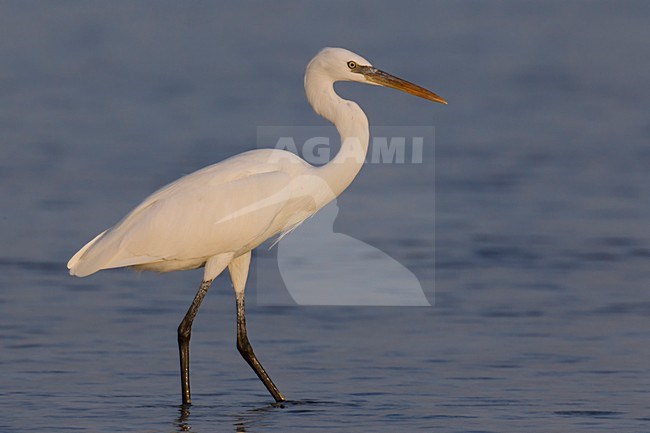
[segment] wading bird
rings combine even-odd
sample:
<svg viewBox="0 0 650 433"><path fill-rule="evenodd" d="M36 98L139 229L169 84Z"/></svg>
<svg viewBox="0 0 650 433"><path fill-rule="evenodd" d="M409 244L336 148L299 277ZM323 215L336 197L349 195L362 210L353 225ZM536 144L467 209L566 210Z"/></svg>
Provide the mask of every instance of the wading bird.
<svg viewBox="0 0 650 433"><path fill-rule="evenodd" d="M312 166L294 154L280 149L259 149L242 153L183 177L152 194L114 226L99 234L76 253L67 264L71 275L83 277L104 269L123 267L162 272L204 268L203 280L186 314L178 327L182 399L183 404L191 404L189 369L189 345L193 320L213 280L228 267L235 294L237 322L237 348L277 402L285 400L256 357L247 337L244 306L245 288L252 250L271 237L285 235L344 191L357 175L365 159L369 140L368 118L355 102L343 99L334 92L333 84L338 81L351 81L393 88L439 103L446 104L444 99L430 91L377 69L361 56L341 48L325 48L312 59L306 68L304 83L307 98L316 113L333 123L341 136L341 149L330 162L320 167Z"/></svg>

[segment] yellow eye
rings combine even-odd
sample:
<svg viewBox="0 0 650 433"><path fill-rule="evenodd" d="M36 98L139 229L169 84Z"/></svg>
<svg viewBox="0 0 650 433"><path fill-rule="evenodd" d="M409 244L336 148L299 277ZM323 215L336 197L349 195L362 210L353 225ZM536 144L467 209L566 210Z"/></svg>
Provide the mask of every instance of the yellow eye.
<svg viewBox="0 0 650 433"><path fill-rule="evenodd" d="M347 65L350 69L354 69L357 68L357 63L353 61L349 61L348 60Z"/></svg>

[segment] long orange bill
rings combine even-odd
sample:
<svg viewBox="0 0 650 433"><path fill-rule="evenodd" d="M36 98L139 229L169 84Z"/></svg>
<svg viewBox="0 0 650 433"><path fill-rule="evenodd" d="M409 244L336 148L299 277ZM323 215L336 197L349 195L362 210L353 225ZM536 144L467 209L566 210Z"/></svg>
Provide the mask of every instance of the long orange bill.
<svg viewBox="0 0 650 433"><path fill-rule="evenodd" d="M394 76L371 66L358 66L358 73L361 73L370 82L382 86L393 88L419 97L446 105L448 103L442 97L424 88L412 83Z"/></svg>

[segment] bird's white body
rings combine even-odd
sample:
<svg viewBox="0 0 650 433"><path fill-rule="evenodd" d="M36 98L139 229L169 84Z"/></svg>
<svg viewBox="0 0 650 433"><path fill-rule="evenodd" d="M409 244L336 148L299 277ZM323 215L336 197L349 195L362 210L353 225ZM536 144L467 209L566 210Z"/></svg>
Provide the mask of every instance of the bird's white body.
<svg viewBox="0 0 650 433"><path fill-rule="evenodd" d="M312 166L294 154L278 149L254 150L237 155L188 175L164 187L151 195L113 227L98 235L77 252L67 263L71 274L82 277L103 269L126 267L164 272L205 267L203 281L178 330L183 404L190 404L189 365L189 344L193 320L212 281L227 267L235 290L237 310L237 348L277 401L284 401L283 397L255 356L246 334L244 306L244 292L252 250L271 237L288 233L340 194L354 179L365 161L369 138L368 119L355 102L342 99L334 92L333 83L337 81L354 81L396 88L433 101L446 103L442 98L427 90L372 67L368 61L354 53L340 48L324 48L308 65L305 74L305 89L308 100L316 112L333 123L341 136L341 148L333 160L321 167Z"/></svg>
<svg viewBox="0 0 650 433"><path fill-rule="evenodd" d="M204 280L214 279L228 263L223 263L250 251L271 237L288 232L340 194L353 180L365 160L369 139L367 118L356 103L342 99L333 91L333 80L324 74L328 71L321 65L324 59L317 56L307 68L305 83L308 98L316 111L337 124L344 146L335 159L324 167L314 167L292 153L277 149L257 149L237 155L183 177L152 194L114 226L97 236L74 255L67 264L71 274L82 277L104 269L130 266L139 269L163 272L190 269L206 266ZM340 56L342 64L351 59L363 64L369 64L365 59L346 50L330 49L328 58ZM212 259L219 265L210 266Z"/></svg>
<svg viewBox="0 0 650 433"><path fill-rule="evenodd" d="M102 269L130 266L141 269L163 272L199 268L213 257L223 254L231 254L236 257L253 249L266 240L295 226L318 210L324 204L310 187L306 172L314 169L297 156L286 151L262 149L240 154L181 178L152 194L118 223L91 241L72 258L68 265L74 275L85 276Z"/></svg>

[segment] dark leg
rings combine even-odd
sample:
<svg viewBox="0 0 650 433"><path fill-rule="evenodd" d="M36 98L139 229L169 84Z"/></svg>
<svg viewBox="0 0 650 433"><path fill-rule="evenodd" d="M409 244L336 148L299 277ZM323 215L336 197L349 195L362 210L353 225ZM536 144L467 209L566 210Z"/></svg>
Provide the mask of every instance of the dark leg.
<svg viewBox="0 0 650 433"><path fill-rule="evenodd" d="M180 360L182 395L182 400L183 404L191 404L190 382L189 373L189 344L191 336L191 330L192 324L203 299L211 284L212 280L201 282L200 287L195 296L193 301L178 328L178 340Z"/></svg>
<svg viewBox="0 0 650 433"><path fill-rule="evenodd" d="M270 378L256 357L251 346L247 336L245 317L244 297L243 293L236 293L237 319L237 346L238 350L245 360L249 364L266 387L270 393L277 402L285 401L285 399Z"/></svg>
<svg viewBox="0 0 650 433"><path fill-rule="evenodd" d="M247 336L245 316L245 308L244 304L245 292L245 287L250 263L251 253L249 252L234 259L228 266L236 297L237 319L237 346L238 350L245 360L249 364L277 402L285 401L285 399L274 384L256 357L251 346Z"/></svg>

